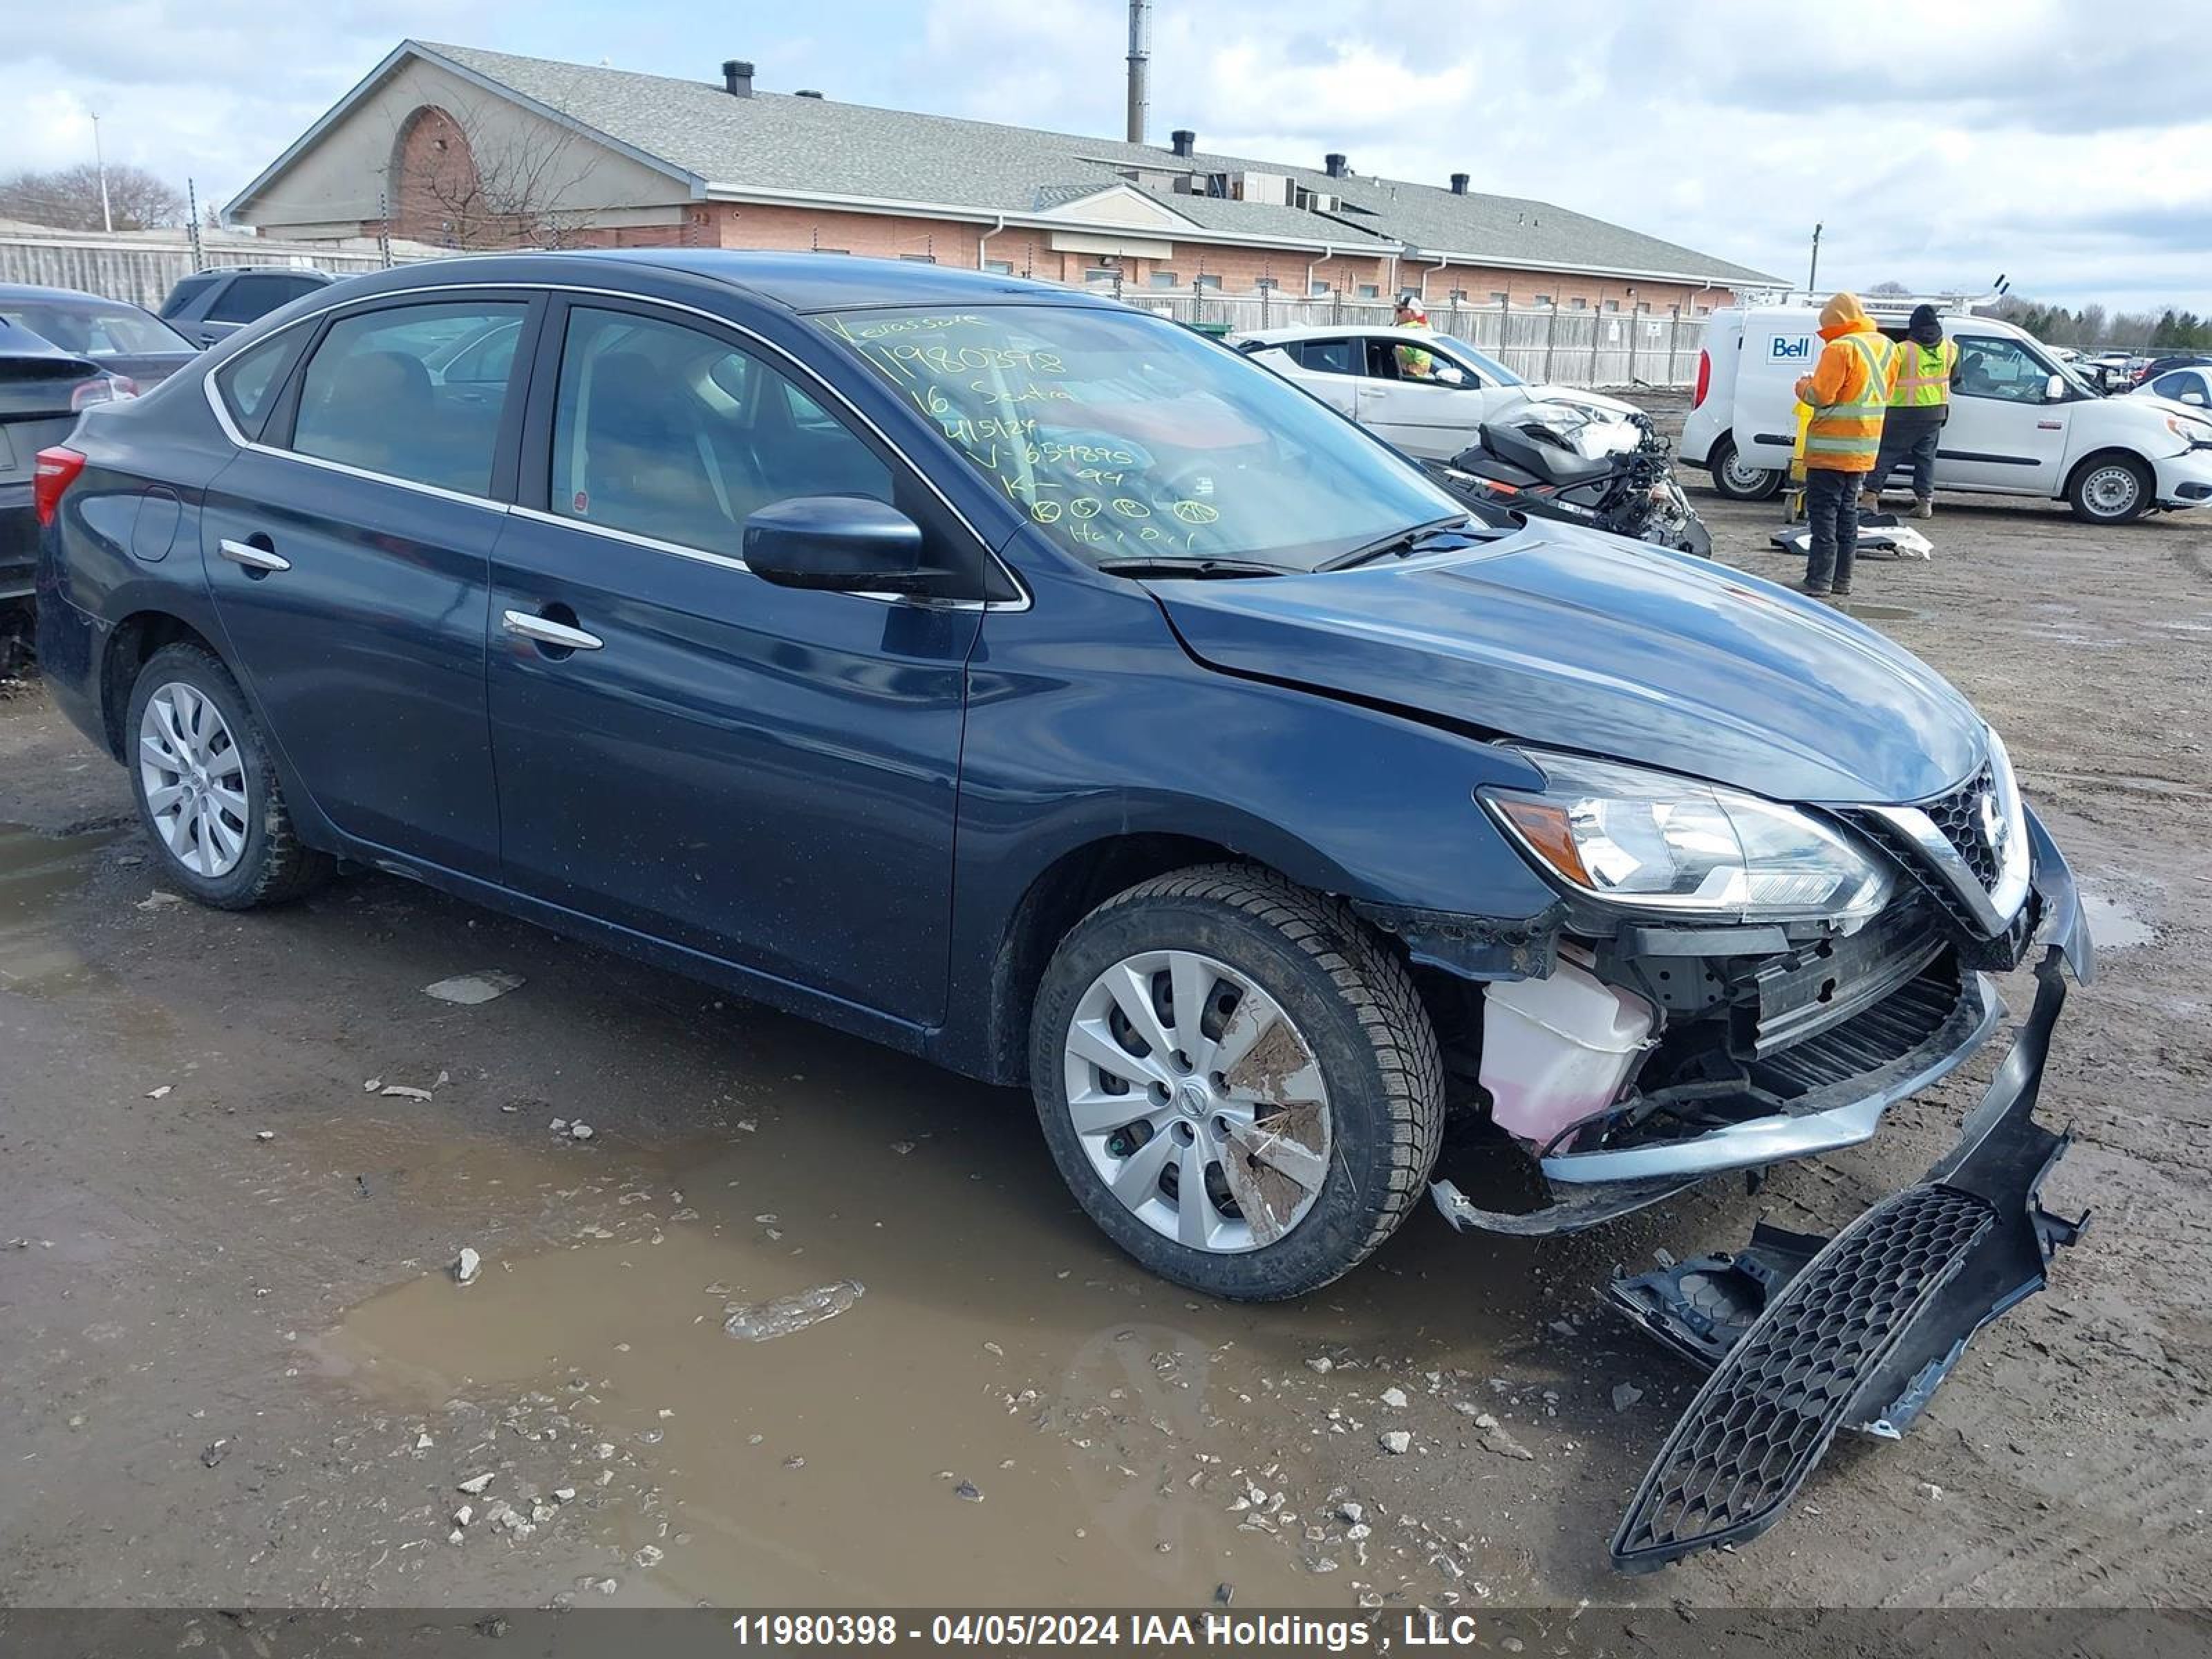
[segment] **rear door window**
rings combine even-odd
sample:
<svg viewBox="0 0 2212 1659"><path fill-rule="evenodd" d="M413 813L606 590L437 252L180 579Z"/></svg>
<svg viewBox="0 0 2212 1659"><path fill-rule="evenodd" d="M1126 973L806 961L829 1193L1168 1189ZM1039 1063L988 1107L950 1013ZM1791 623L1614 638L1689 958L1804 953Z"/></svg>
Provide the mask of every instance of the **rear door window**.
<svg viewBox="0 0 2212 1659"><path fill-rule="evenodd" d="M526 305L458 301L384 308L341 318L330 326L304 368L291 446L297 452L389 477L473 495L489 492L502 413L512 387L507 380L449 383L434 365L456 342L506 322L521 324Z"/></svg>
<svg viewBox="0 0 2212 1659"><path fill-rule="evenodd" d="M738 557L745 519L762 507L797 496L848 494L893 501L890 468L864 441L792 380L749 352L693 327L631 313L577 307L569 313L554 413L549 506L554 513L577 521Z"/></svg>
<svg viewBox="0 0 2212 1659"><path fill-rule="evenodd" d="M1361 354L1358 343L1349 338L1297 341L1285 347L1286 353L1309 371L1346 376L1362 375Z"/></svg>
<svg viewBox="0 0 2212 1659"><path fill-rule="evenodd" d="M304 329L288 329L264 341L223 365L213 376L217 392L241 434L250 441L258 438L290 365L304 341Z"/></svg>

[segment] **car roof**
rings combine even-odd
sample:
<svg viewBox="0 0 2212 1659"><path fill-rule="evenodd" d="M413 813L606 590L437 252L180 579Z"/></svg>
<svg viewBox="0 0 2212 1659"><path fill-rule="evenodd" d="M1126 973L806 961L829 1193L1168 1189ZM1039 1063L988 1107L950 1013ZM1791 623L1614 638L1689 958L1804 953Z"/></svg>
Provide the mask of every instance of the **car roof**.
<svg viewBox="0 0 2212 1659"><path fill-rule="evenodd" d="M317 267L283 263L246 264L201 268L191 273L191 276L228 276L249 274L280 274L321 278L329 281L337 280L334 274Z"/></svg>
<svg viewBox="0 0 2212 1659"><path fill-rule="evenodd" d="M636 248L475 256L428 260L349 279L349 294L387 293L433 283L608 282L610 269L627 264L705 279L799 313L876 307L950 305L1030 301L1061 306L1134 311L1114 300L1046 283L916 262L817 253L711 249Z"/></svg>
<svg viewBox="0 0 2212 1659"><path fill-rule="evenodd" d="M0 301L70 301L106 306L121 306L132 309L141 309L128 302L84 291L29 284L0 283Z"/></svg>
<svg viewBox="0 0 2212 1659"><path fill-rule="evenodd" d="M1237 338L1270 344L1321 338L1369 337L1405 340L1416 343L1439 337L1436 331L1390 325L1349 325L1338 326L1307 325L1240 331Z"/></svg>

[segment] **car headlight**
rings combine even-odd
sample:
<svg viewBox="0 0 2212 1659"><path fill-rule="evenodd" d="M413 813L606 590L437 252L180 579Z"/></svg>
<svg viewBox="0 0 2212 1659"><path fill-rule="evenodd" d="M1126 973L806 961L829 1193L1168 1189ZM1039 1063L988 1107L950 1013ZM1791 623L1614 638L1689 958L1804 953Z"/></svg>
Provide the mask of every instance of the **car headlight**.
<svg viewBox="0 0 2212 1659"><path fill-rule="evenodd" d="M2185 416L2168 415L2164 422L2170 432L2192 444L2212 442L2212 423Z"/></svg>
<svg viewBox="0 0 2212 1659"><path fill-rule="evenodd" d="M1522 750L1547 776L1540 792L1484 789L1479 798L1537 864L1583 895L1630 908L1677 913L1719 921L1863 920L1880 911L1895 884L1892 869L1832 824L1790 806L1702 781L1630 766Z"/></svg>

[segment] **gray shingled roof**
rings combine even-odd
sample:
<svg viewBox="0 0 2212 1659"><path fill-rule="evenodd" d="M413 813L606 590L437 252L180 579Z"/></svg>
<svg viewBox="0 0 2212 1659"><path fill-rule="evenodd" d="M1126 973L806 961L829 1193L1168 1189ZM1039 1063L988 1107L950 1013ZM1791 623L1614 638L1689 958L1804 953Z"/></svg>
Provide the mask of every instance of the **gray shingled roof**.
<svg viewBox="0 0 2212 1659"><path fill-rule="evenodd" d="M1285 205L1152 191L1164 205L1208 229L1298 245L1401 243L1425 255L1451 253L1472 260L1754 284L1778 280L1756 270L1547 204L1367 177L1330 178L1322 170L1200 152L1186 161L1158 147L768 92L733 98L719 84L413 41L410 44L713 185L731 190L784 191L1027 216L1074 198L1086 176L1097 189L1115 182L1121 168L1281 173L1368 213L1321 215Z"/></svg>

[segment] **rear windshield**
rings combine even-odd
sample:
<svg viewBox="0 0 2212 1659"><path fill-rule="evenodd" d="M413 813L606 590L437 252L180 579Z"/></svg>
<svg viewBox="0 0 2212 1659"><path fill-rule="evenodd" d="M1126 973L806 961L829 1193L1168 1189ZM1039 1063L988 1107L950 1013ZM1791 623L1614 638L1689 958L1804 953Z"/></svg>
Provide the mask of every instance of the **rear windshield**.
<svg viewBox="0 0 2212 1659"><path fill-rule="evenodd" d="M131 355L193 351L196 348L155 318L137 307L93 301L0 301L0 318L26 329L62 349L95 359Z"/></svg>
<svg viewBox="0 0 2212 1659"><path fill-rule="evenodd" d="M1464 515L1409 464L1284 379L1185 328L1137 311L1057 304L928 310L890 308L825 314L814 319L902 393L1055 544L1085 560L1233 558L1300 572L1415 526Z"/></svg>

